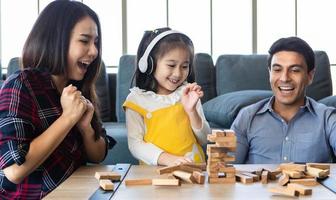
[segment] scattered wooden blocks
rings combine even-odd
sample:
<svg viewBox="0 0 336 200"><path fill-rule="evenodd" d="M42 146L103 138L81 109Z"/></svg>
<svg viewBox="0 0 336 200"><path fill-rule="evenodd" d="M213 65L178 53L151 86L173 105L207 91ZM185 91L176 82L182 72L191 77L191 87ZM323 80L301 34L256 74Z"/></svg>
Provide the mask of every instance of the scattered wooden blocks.
<svg viewBox="0 0 336 200"><path fill-rule="evenodd" d="M315 178L307 178L309 179L304 178L302 179L290 179L289 183L290 182L291 183L295 183L300 184L306 186L314 186L318 184Z"/></svg>
<svg viewBox="0 0 336 200"><path fill-rule="evenodd" d="M260 176L249 172L240 172L241 174L251 177L253 180L253 182L258 182L260 180Z"/></svg>
<svg viewBox="0 0 336 200"><path fill-rule="evenodd" d="M125 180L125 184L126 186L141 185L152 185L152 179L127 179L129 180Z"/></svg>
<svg viewBox="0 0 336 200"><path fill-rule="evenodd" d="M253 183L253 178L249 176L239 173L236 173L236 181L244 183L244 184Z"/></svg>
<svg viewBox="0 0 336 200"><path fill-rule="evenodd" d="M102 187L103 190L107 191L114 190L114 185L111 180L105 179L101 179L103 180L99 180L99 184L101 188Z"/></svg>
<svg viewBox="0 0 336 200"><path fill-rule="evenodd" d="M108 172L97 172L95 173L95 177L97 180L106 179L114 181L119 181L121 179L121 175L115 172L110 172L106 171Z"/></svg>
<svg viewBox="0 0 336 200"><path fill-rule="evenodd" d="M195 180L193 178L192 174L190 173L178 170L176 171L175 172L174 170L173 175L176 177L186 182L191 183L195 182Z"/></svg>
<svg viewBox="0 0 336 200"><path fill-rule="evenodd" d="M289 181L289 177L288 174L283 174L279 179L279 180L278 184L282 186L286 185Z"/></svg>
<svg viewBox="0 0 336 200"><path fill-rule="evenodd" d="M308 166L307 167L307 174L317 178L324 178L328 176L330 172L329 169L322 169L314 167Z"/></svg>
<svg viewBox="0 0 336 200"><path fill-rule="evenodd" d="M295 197L298 197L299 196L299 192L295 190L285 187L272 187L274 188L269 188L269 191L275 194L280 195Z"/></svg>
<svg viewBox="0 0 336 200"><path fill-rule="evenodd" d="M288 170L282 170L283 175L284 174L286 174L291 178L302 178L304 175L302 171Z"/></svg>
<svg viewBox="0 0 336 200"><path fill-rule="evenodd" d="M179 179L152 179L152 185L159 186L180 186L180 182Z"/></svg>
<svg viewBox="0 0 336 200"><path fill-rule="evenodd" d="M312 189L310 188L308 188L302 185L293 183L291 183L287 185L287 187L294 190L299 192L301 196L302 195L311 195L312 193Z"/></svg>
<svg viewBox="0 0 336 200"><path fill-rule="evenodd" d="M170 166L159 168L157 171L158 174L160 175L168 173L172 173L172 172L180 169L180 166L178 165L174 166Z"/></svg>
<svg viewBox="0 0 336 200"><path fill-rule="evenodd" d="M263 184L267 184L268 183L269 171L262 171L261 178L261 183Z"/></svg>
<svg viewBox="0 0 336 200"><path fill-rule="evenodd" d="M306 165L301 164L287 163L284 163L280 164L279 168L282 170L297 171L304 172L306 169Z"/></svg>
<svg viewBox="0 0 336 200"><path fill-rule="evenodd" d="M194 171L192 174L193 177L196 183L200 184L204 184L205 182L205 176L202 172Z"/></svg>

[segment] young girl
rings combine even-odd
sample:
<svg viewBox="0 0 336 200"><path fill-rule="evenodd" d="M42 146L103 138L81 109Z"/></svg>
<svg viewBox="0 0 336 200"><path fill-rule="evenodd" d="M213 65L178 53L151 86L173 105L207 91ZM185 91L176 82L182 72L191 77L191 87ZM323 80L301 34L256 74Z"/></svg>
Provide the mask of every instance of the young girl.
<svg viewBox="0 0 336 200"><path fill-rule="evenodd" d="M129 149L134 156L142 162L153 165L176 165L188 162L205 162L204 154L200 145L206 143L206 135L211 132L210 128L204 116L201 104L199 99L204 95L200 87L195 83L190 84L185 81L192 79L192 73L194 53L192 41L185 34L166 28L150 31L146 31L140 43L137 54L137 67L135 73L135 87L131 91L124 104L126 112L126 121L128 132Z"/></svg>
<svg viewBox="0 0 336 200"><path fill-rule="evenodd" d="M56 0L49 4L40 15L34 25L25 43L22 58L23 70L14 74L7 79L0 92L0 199L41 199L60 184L80 166L88 161L93 162L101 162L107 154L108 140L98 117L94 87L94 83L98 73L101 61L101 32L99 20L94 11L80 2L64 0ZM68 84L70 81L77 85Z"/></svg>

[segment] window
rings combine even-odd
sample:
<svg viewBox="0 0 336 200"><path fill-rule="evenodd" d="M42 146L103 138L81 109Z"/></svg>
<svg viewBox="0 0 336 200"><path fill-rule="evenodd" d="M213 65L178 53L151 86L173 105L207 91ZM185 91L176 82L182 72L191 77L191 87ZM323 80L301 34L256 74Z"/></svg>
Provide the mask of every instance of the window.
<svg viewBox="0 0 336 200"><path fill-rule="evenodd" d="M210 1L206 0L186 0L182 1L178 0L169 0L169 7L168 20L169 26L173 29L180 31L186 34L193 41L195 52L211 53L211 43L210 20Z"/></svg>
<svg viewBox="0 0 336 200"><path fill-rule="evenodd" d="M298 11L297 30L298 36L303 38L305 40L311 45L314 50L321 50L326 51L329 57L331 63L336 64L336 29L334 21L336 17L335 8L336 10L336 1L332 0L325 0L321 1L315 0L298 0Z"/></svg>
<svg viewBox="0 0 336 200"><path fill-rule="evenodd" d="M1 1L1 59L1 63L2 67L7 68L8 63L11 58L16 57L20 57L21 55L24 43L33 25L38 14L37 9L37 0L27 0L23 1L19 0L9 0L7 1Z"/></svg>
<svg viewBox="0 0 336 200"><path fill-rule="evenodd" d="M166 0L127 0L127 50L128 54L136 54L138 46L143 35L145 30L153 30L160 27L166 27L167 25L166 18L167 14L166 10Z"/></svg>
<svg viewBox="0 0 336 200"><path fill-rule="evenodd" d="M213 0L213 56L214 62L220 54L226 54L236 54L234 53L248 54L252 53L252 16L251 1L241 0L227 1L217 0Z"/></svg>
<svg viewBox="0 0 336 200"><path fill-rule="evenodd" d="M257 52L260 53L266 54L271 45L278 39L284 37L295 36L295 1L291 0L280 0L282 1L274 0L258 0L257 3Z"/></svg>
<svg viewBox="0 0 336 200"><path fill-rule="evenodd" d="M99 4L96 0L83 0L83 2L95 11L99 17L101 25L102 33L102 58L106 66L117 66L122 53L122 9L121 0L99 0Z"/></svg>

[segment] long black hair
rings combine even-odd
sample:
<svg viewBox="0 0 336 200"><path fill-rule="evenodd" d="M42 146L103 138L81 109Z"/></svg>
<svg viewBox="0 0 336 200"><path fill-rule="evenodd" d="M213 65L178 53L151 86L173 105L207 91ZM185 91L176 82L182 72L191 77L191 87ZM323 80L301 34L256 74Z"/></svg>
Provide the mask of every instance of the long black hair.
<svg viewBox="0 0 336 200"><path fill-rule="evenodd" d="M98 41L96 42L96 46L98 53L96 59L90 64L84 77L78 84L83 95L92 102L95 108L95 112L91 124L96 132L96 138L98 138L101 131L101 124L99 116L97 96L95 90L95 82L99 73L101 62L101 26L97 15L94 11L84 4L78 1L62 0L57 0L52 2L41 12L32 29L24 45L22 56L22 68L36 68L48 72L53 75L63 75L68 79L67 61L70 43L71 33L76 24L85 17L89 16L96 24L98 31Z"/></svg>

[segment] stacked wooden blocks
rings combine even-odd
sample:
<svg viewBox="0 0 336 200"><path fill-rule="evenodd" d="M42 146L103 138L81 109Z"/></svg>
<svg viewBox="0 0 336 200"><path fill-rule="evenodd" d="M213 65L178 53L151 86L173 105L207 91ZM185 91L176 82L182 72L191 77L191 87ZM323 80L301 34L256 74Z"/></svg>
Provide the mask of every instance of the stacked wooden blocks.
<svg viewBox="0 0 336 200"><path fill-rule="evenodd" d="M280 171L282 175L279 179L278 183L281 187L270 188L269 191L276 194L284 195L288 196L311 195L312 193L312 189L305 186L315 186L317 183L316 178L324 178L328 176L330 172L330 164L313 163L301 164L285 163L280 165L278 170Z"/></svg>
<svg viewBox="0 0 336 200"><path fill-rule="evenodd" d="M229 154L236 151L236 138L235 133L231 130L213 130L212 133L207 136L207 140L216 144L207 144L207 151L208 159L207 163L208 183L235 183L236 179L235 176L236 169L231 165L227 163L235 161L235 157Z"/></svg>

